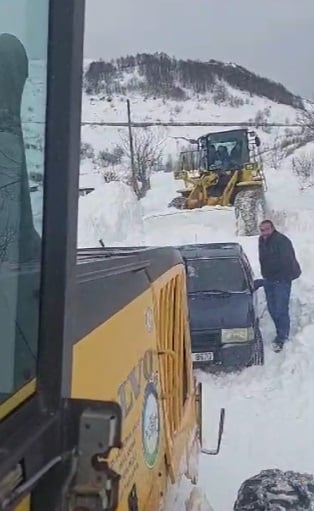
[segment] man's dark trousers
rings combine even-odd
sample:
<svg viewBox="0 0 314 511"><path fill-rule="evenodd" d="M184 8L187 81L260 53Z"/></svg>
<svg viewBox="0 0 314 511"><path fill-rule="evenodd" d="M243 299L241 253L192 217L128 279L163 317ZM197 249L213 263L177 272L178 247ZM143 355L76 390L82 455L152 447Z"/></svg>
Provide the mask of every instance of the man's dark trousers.
<svg viewBox="0 0 314 511"><path fill-rule="evenodd" d="M289 336L290 328L289 305L291 289L291 281L272 281L265 279L264 282L264 287L268 309L276 328L277 340L284 342Z"/></svg>

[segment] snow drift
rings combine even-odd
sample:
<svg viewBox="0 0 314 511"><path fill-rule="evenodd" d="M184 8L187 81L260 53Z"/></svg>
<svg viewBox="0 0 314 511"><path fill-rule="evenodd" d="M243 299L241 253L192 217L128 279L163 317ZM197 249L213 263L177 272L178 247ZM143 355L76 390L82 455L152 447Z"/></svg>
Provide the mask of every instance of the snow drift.
<svg viewBox="0 0 314 511"><path fill-rule="evenodd" d="M102 239L105 245L128 245L141 244L143 239L143 230L142 211L141 206L131 188L122 182L113 182L101 185L85 197L81 197L79 203L78 234L78 248L84 248L99 247Z"/></svg>

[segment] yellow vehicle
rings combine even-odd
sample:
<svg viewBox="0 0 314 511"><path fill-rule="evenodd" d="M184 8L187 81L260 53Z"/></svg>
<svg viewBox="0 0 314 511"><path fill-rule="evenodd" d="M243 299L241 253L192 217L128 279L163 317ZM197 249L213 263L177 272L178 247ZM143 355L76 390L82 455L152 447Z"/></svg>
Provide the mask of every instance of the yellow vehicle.
<svg viewBox="0 0 314 511"><path fill-rule="evenodd" d="M184 188L177 191L181 195L170 202L169 207L175 207L179 209L192 209L207 206L234 207L235 211L238 234L247 235L255 235L258 231L258 224L265 216L265 199L264 192L266 188L265 176L263 170L263 164L260 151L260 140L255 132L242 129L210 133L200 137L197 141L198 146L197 150L181 152L179 167L174 173L175 179L184 181Z"/></svg>
<svg viewBox="0 0 314 511"><path fill-rule="evenodd" d="M0 34L0 107L6 106L6 117L0 118L0 192L1 200L0 233L0 306L1 328L0 361L0 511L175 511L177 505L182 510L181 490L186 480L197 484L197 471L195 465L201 446L201 387L196 386L192 373L184 265L176 249L76 249L80 153L81 98L84 24L84 0L41 0L41 8L32 1L25 15L26 33L34 45L41 41L43 61L30 61L23 42L14 34ZM28 136L27 125L41 140L36 169L41 168L43 196L32 198L27 180L26 161L32 161L31 144L24 144L24 132ZM29 119L30 108L21 114L21 100L27 76L36 72L32 93L36 95L37 117ZM225 416L221 410L217 450L205 453L218 454ZM10 12L10 26L21 17L17 4ZM188 509L193 509L193 498Z"/></svg>

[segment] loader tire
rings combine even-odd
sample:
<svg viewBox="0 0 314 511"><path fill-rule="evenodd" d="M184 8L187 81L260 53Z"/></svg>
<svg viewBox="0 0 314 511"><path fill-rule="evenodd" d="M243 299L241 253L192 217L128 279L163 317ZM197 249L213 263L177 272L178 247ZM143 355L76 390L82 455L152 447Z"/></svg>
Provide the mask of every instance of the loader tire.
<svg viewBox="0 0 314 511"><path fill-rule="evenodd" d="M173 207L177 209L185 209L186 204L186 200L185 197L181 196L178 196L171 200L171 201L168 205L169 209L171 207Z"/></svg>
<svg viewBox="0 0 314 511"><path fill-rule="evenodd" d="M293 511L304 511L313 509L314 495L314 475L291 471L284 471L274 468L264 470L244 481L238 491L237 497L233 507L233 511L240 511L267 510L272 511L279 510L284 511L288 510Z"/></svg>
<svg viewBox="0 0 314 511"><path fill-rule="evenodd" d="M265 219L266 210L264 193L262 189L243 189L238 192L235 198L234 204L236 221L236 234L239 236L254 236L259 234L259 225L262 220Z"/></svg>

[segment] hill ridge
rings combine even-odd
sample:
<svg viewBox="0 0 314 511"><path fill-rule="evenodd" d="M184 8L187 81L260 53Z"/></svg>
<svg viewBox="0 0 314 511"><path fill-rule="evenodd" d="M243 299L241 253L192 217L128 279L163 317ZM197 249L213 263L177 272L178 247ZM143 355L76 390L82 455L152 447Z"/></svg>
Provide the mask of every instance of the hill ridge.
<svg viewBox="0 0 314 511"><path fill-rule="evenodd" d="M153 54L147 53L140 53L134 56L130 55L108 61L100 60L90 62L85 73L84 82L85 92L90 95L102 93L108 95L120 94L125 95L131 92L137 92L148 97L154 96L181 101L188 99L190 94L204 95L209 93L213 95L214 102L223 103L231 98L227 87L248 93L252 96L264 97L274 102L304 110L304 104L302 98L294 94L280 83L259 75L236 63L227 63L212 59L206 61L187 59L178 59L159 52Z"/></svg>

